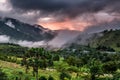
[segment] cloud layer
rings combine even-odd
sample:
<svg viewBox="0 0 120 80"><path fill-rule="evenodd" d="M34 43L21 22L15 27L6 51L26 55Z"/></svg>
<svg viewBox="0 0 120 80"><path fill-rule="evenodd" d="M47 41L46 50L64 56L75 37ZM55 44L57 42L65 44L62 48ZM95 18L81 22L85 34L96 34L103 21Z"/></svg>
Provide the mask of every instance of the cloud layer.
<svg viewBox="0 0 120 80"><path fill-rule="evenodd" d="M52 13L64 14L70 17L74 17L81 14L86 13L95 13L101 11L111 12L115 13L119 13L120 12L119 8L120 9L119 3L120 5L120 0L74 0L76 1L72 0L10 0L11 5L16 9L18 9L24 11L42 11L47 14Z"/></svg>
<svg viewBox="0 0 120 80"><path fill-rule="evenodd" d="M4 35L0 35L0 43L5 43L9 42L10 38L8 36Z"/></svg>
<svg viewBox="0 0 120 80"><path fill-rule="evenodd" d="M0 2L0 16L5 16L15 18L28 23L33 24L38 24L42 25L47 28L49 28L53 30L60 29L66 29L83 31L84 30L89 26L90 26L94 25L108 22L109 23L112 21L116 20L120 20L120 8L119 3L120 5L120 0L4 0L7 1L1 4Z"/></svg>
<svg viewBox="0 0 120 80"><path fill-rule="evenodd" d="M12 39L8 36L4 35L0 35L0 43L11 43L18 44L25 47L35 47L46 46L46 45L45 41L40 41L36 42L28 41L24 40L24 41L21 40L17 41Z"/></svg>

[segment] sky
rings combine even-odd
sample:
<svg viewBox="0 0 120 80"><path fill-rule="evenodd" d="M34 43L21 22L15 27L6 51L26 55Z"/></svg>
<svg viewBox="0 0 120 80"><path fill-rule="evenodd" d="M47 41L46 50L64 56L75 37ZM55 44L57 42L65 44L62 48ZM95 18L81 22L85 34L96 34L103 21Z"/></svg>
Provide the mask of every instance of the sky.
<svg viewBox="0 0 120 80"><path fill-rule="evenodd" d="M120 0L0 0L0 16L3 17L9 17L21 20L22 21L31 24L38 24L50 29L53 30L65 29L72 30L84 31L86 29L92 26L104 24L113 22L120 21Z"/></svg>

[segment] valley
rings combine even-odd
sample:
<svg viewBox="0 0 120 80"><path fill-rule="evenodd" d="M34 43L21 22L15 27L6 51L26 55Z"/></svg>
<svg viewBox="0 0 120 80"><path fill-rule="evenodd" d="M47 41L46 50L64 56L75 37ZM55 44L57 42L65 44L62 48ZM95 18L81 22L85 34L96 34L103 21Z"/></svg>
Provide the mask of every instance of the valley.
<svg viewBox="0 0 120 80"><path fill-rule="evenodd" d="M120 73L119 69L120 59L119 61L120 53L115 51L114 52L109 49L106 48L110 53L105 52L105 50L98 48L92 48L88 46L82 46L76 47L76 45L71 47L57 50L49 50L42 48L32 48L22 47L18 45L6 43L6 44L4 43L0 44L0 64L2 71L1 73L6 73L4 74L0 74L4 77L0 77L1 80L48 80L87 80L85 79L89 80L93 79L98 80L108 80L106 79L112 80L116 79L117 80L119 79L119 73ZM52 76L52 79L48 79L51 78ZM6 77L3 76L7 75L6 76Z"/></svg>
<svg viewBox="0 0 120 80"><path fill-rule="evenodd" d="M120 0L0 0L0 80L120 80Z"/></svg>
<svg viewBox="0 0 120 80"><path fill-rule="evenodd" d="M0 55L0 80L119 80L120 69L119 64L120 66L120 45L119 47L120 41L120 30L116 29L104 30L100 32L86 33L87 32L84 33L79 31L69 30L58 30L54 31L44 28L43 27L39 25L35 25L33 26L19 21L15 19L9 18L5 18L0 20Z"/></svg>

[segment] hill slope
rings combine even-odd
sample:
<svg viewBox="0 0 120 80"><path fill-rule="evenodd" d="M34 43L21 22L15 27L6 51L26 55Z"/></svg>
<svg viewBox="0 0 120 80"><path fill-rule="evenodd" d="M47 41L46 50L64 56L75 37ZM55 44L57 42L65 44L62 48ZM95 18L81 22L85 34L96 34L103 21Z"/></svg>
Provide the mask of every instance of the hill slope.
<svg viewBox="0 0 120 80"><path fill-rule="evenodd" d="M54 32L48 29L41 27L43 26L37 25L30 25L19 21L15 19L9 18L0 18L0 35L5 35L10 37L11 39L20 40L35 41L47 40L51 39L55 36Z"/></svg>
<svg viewBox="0 0 120 80"><path fill-rule="evenodd" d="M120 30L113 30L115 31L111 30L109 31L105 30L107 31L102 32L103 34L104 35L98 38L93 40L91 44L91 45L95 47L100 46L110 47L115 49L116 50L120 51Z"/></svg>

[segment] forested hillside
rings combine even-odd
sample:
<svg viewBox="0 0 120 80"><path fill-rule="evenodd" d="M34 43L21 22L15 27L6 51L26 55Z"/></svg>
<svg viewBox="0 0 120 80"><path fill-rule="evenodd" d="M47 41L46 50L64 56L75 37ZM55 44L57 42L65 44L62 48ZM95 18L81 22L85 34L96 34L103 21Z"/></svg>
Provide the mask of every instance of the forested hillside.
<svg viewBox="0 0 120 80"><path fill-rule="evenodd" d="M100 37L94 40L93 40L91 45L95 47L102 46L106 47L110 47L118 51L120 51L120 30L113 30L111 29L110 31L106 30L102 32L103 34L104 35Z"/></svg>

